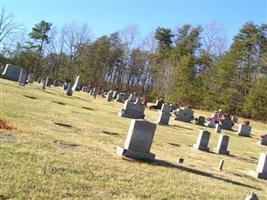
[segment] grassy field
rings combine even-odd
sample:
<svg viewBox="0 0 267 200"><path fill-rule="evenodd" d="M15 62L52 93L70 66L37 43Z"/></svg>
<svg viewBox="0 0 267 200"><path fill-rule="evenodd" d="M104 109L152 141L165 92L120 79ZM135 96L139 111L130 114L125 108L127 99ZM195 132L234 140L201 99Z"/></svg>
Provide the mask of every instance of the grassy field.
<svg viewBox="0 0 267 200"><path fill-rule="evenodd" d="M225 131L221 132L230 136L229 148L231 156L219 155L195 150L191 147L196 142L198 133L200 129L208 130L212 133L209 145L211 149L216 146L219 135L214 133L212 129L178 121L171 119L169 126L158 126L154 139L151 152L156 154L157 161L152 163L123 160L115 154L115 147L124 145L130 121L126 118L120 118L117 114L124 105L116 102L108 102L100 97L95 100L86 93L76 91L72 97L66 96L61 88L48 88L44 91L40 91L40 85L36 84L19 87L16 83L0 79L0 106L1 112L0 117L16 128L11 130L0 130L0 199L157 199L232 200L242 200L253 190L261 200L267 199L267 181L255 179L247 175L248 170L255 170L260 152L267 152L267 147L261 146L257 143L259 135L267 131L267 125L263 123L252 121L252 138L238 137L234 131ZM159 114L155 111L145 110L146 119L155 122ZM217 170L220 159L225 159L224 171ZM182 165L176 164L177 156L185 159ZM208 115L211 113L196 110L196 115Z"/></svg>

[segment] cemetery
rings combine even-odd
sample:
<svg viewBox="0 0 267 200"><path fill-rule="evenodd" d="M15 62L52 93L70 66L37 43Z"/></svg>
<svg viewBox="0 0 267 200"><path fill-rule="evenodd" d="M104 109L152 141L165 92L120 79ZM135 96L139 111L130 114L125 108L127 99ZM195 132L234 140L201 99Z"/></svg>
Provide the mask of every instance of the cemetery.
<svg viewBox="0 0 267 200"><path fill-rule="evenodd" d="M192 108L184 108L172 111L171 106L166 103L162 105L160 109L149 109L150 103L146 107L141 103L136 101L138 95L132 95L123 103L116 101L127 95L117 91L108 92L103 99L100 94L95 98L86 91L76 91L79 84L79 76L67 88L47 86L48 78L39 83L35 82L22 87L19 83L25 83L27 77L21 73L17 82L4 79L0 79L1 96L0 143L1 160L0 171L0 199L112 199L242 199L250 199L255 196L259 199L267 199L267 175L266 138L267 124L251 120L250 124L235 123L229 131L229 124L216 124L212 127L206 124L205 119L209 119L212 113ZM199 120L193 123L195 115Z"/></svg>

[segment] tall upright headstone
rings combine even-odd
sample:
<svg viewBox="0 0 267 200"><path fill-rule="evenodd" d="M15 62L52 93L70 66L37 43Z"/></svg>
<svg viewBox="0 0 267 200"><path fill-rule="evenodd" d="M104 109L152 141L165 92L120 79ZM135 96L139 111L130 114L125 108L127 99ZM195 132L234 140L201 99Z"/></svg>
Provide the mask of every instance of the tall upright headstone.
<svg viewBox="0 0 267 200"><path fill-rule="evenodd" d="M107 101L111 102L113 97L113 91L109 91L107 94Z"/></svg>
<svg viewBox="0 0 267 200"><path fill-rule="evenodd" d="M199 116L196 123L197 125L204 126L205 122L205 117L201 116Z"/></svg>
<svg viewBox="0 0 267 200"><path fill-rule="evenodd" d="M125 99L125 94L123 93L119 93L117 96L116 101L118 102L122 102L123 103Z"/></svg>
<svg viewBox="0 0 267 200"><path fill-rule="evenodd" d="M261 145L266 145L267 147L267 134L266 134L262 136L260 142Z"/></svg>
<svg viewBox="0 0 267 200"><path fill-rule="evenodd" d="M28 76L27 82L29 83L33 83L34 81L34 74L32 73L31 72Z"/></svg>
<svg viewBox="0 0 267 200"><path fill-rule="evenodd" d="M257 166L256 171L249 171L249 174L254 177L257 178L263 179L267 180L267 154L265 153L261 153L259 158Z"/></svg>
<svg viewBox="0 0 267 200"><path fill-rule="evenodd" d="M251 127L249 125L243 124L239 124L238 131L239 132L237 132L239 136L244 136L249 137L251 132Z"/></svg>
<svg viewBox="0 0 267 200"><path fill-rule="evenodd" d="M156 124L143 120L131 120L130 126L128 132L124 148L118 147L117 146L116 152L118 155L128 157L130 158L143 160L152 161L155 159L155 154L151 153L150 152L154 136L156 129Z"/></svg>
<svg viewBox="0 0 267 200"><path fill-rule="evenodd" d="M66 91L66 95L71 96L72 96L73 92L71 82L70 84L69 82L68 87Z"/></svg>
<svg viewBox="0 0 267 200"><path fill-rule="evenodd" d="M112 99L116 99L118 94L118 91L113 91L112 98Z"/></svg>
<svg viewBox="0 0 267 200"><path fill-rule="evenodd" d="M77 76L74 83L72 87L72 91L75 91L79 84L80 76Z"/></svg>
<svg viewBox="0 0 267 200"><path fill-rule="evenodd" d="M144 112L145 108L144 105L140 104L135 104L131 102L128 100L126 100L124 104L123 108L119 114L119 116L124 117L126 117L134 119L144 119Z"/></svg>
<svg viewBox="0 0 267 200"><path fill-rule="evenodd" d="M231 130L232 128L233 123L231 119L232 118L227 118L229 117L225 118L221 124L221 129L227 130Z"/></svg>
<svg viewBox="0 0 267 200"><path fill-rule="evenodd" d="M132 95L131 93L128 99L128 101L133 102L135 102L138 97L134 92Z"/></svg>
<svg viewBox="0 0 267 200"><path fill-rule="evenodd" d="M161 125L167 125L169 124L169 120L171 115L170 113L172 108L170 108L172 107L166 104L163 104L161 108L161 109L157 123Z"/></svg>
<svg viewBox="0 0 267 200"><path fill-rule="evenodd" d="M210 132L202 130L200 130L197 141L197 143L193 145L193 147L199 150L205 151L209 151L208 143L209 143L210 136Z"/></svg>
<svg viewBox="0 0 267 200"><path fill-rule="evenodd" d="M226 149L228 149L229 137L230 136L224 135L220 135L219 138L218 143L216 148L214 148L214 152L218 154L224 154L229 155L229 151Z"/></svg>
<svg viewBox="0 0 267 200"><path fill-rule="evenodd" d="M43 90L44 92L46 85L46 80L42 79L41 84L41 90Z"/></svg>
<svg viewBox="0 0 267 200"><path fill-rule="evenodd" d="M18 84L21 86L25 86L27 78L27 70L23 68L21 68L20 76L19 77Z"/></svg>

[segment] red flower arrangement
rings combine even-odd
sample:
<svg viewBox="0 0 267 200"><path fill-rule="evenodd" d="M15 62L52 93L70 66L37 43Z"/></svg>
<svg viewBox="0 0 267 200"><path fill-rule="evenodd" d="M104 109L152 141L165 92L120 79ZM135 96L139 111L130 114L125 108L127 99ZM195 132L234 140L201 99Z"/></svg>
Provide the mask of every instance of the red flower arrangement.
<svg viewBox="0 0 267 200"><path fill-rule="evenodd" d="M250 124L250 121L248 120L244 120L243 124L248 125Z"/></svg>

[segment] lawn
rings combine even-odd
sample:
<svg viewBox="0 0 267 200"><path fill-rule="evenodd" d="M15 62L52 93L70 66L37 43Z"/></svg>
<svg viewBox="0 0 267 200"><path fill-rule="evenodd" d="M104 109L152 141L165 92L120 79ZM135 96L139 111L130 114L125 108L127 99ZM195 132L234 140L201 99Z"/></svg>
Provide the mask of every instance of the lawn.
<svg viewBox="0 0 267 200"><path fill-rule="evenodd" d="M108 102L100 96L95 100L85 92L75 92L72 97L66 96L61 88L48 88L44 91L40 90L41 84L31 84L21 88L14 82L0 79L0 118L15 128L10 130L0 129L0 199L154 199L231 200L244 199L253 190L261 200L267 199L267 181L255 179L247 175L249 170L255 170L260 152L267 152L267 146L260 146L257 142L260 135L267 131L267 124L251 121L253 135L249 138L237 136L235 131L221 131L230 136L229 148L231 156L227 156L199 151L192 148L197 139L199 129L207 130L212 132L209 145L210 149L216 146L219 134L214 133L213 129L176 121L172 118L169 126L157 126L151 152L156 154L156 161L152 163L126 160L119 157L115 154L115 147L124 145L129 125L130 119L118 117L118 113L124 104L113 102ZM156 121L159 112L146 110L146 119L150 121ZM225 162L224 170L220 171L217 166L222 158ZM196 110L195 114L207 116L211 114L204 111ZM183 164L176 164L177 157L185 158Z"/></svg>

